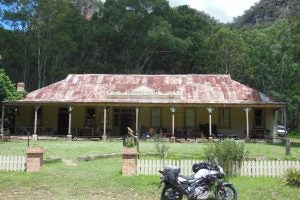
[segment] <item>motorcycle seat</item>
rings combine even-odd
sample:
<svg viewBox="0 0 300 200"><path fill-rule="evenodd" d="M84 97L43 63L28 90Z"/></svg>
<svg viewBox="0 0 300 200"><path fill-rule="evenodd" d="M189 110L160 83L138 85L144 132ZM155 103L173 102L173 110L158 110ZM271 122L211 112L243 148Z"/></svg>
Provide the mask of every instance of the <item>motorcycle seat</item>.
<svg viewBox="0 0 300 200"><path fill-rule="evenodd" d="M187 180L193 180L196 179L192 176L187 176L179 175L179 177L180 177Z"/></svg>

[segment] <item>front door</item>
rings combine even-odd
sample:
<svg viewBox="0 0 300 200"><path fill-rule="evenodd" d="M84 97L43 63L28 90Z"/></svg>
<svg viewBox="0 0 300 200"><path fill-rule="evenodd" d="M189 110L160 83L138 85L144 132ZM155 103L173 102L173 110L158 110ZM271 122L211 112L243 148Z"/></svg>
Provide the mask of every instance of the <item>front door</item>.
<svg viewBox="0 0 300 200"><path fill-rule="evenodd" d="M128 127L132 128L133 122L133 114L121 114L120 124L121 134L122 136L127 134L128 132L127 127Z"/></svg>
<svg viewBox="0 0 300 200"><path fill-rule="evenodd" d="M56 134L61 135L67 135L68 131L69 121L69 113L68 108L59 108L58 117L58 130L57 128L58 133Z"/></svg>

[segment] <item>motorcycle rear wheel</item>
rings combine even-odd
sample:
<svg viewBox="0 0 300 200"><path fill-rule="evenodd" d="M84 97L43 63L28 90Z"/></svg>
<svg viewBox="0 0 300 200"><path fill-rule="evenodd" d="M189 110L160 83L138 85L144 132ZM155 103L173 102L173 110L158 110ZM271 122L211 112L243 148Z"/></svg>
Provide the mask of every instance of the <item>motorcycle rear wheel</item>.
<svg viewBox="0 0 300 200"><path fill-rule="evenodd" d="M161 200L182 200L183 195L179 193L176 189L171 187L172 186L166 185L165 186L162 191L161 196Z"/></svg>
<svg viewBox="0 0 300 200"><path fill-rule="evenodd" d="M215 192L215 196L216 200L237 200L237 192L235 188L231 185L227 184L229 185L223 185L223 187L218 188Z"/></svg>

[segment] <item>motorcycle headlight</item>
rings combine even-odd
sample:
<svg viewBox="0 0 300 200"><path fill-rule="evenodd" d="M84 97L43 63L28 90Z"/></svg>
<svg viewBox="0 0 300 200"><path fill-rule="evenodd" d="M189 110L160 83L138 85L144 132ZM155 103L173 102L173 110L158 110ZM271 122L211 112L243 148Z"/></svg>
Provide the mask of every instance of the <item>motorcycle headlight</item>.
<svg viewBox="0 0 300 200"><path fill-rule="evenodd" d="M217 176L218 179L223 179L224 178L224 174L222 173L218 173Z"/></svg>

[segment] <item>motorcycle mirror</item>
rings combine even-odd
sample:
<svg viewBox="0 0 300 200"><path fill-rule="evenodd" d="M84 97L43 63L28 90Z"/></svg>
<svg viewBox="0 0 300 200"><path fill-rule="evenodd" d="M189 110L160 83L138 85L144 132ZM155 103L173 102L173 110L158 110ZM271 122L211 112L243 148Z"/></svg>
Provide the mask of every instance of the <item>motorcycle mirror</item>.
<svg viewBox="0 0 300 200"><path fill-rule="evenodd" d="M215 157L214 158L215 165L219 165L218 159L219 158Z"/></svg>

